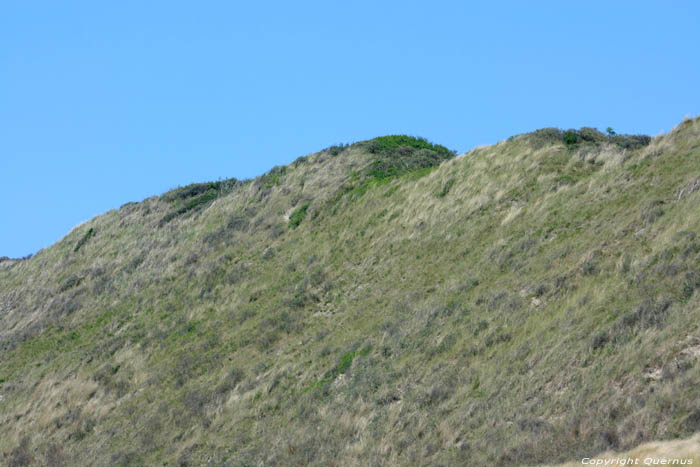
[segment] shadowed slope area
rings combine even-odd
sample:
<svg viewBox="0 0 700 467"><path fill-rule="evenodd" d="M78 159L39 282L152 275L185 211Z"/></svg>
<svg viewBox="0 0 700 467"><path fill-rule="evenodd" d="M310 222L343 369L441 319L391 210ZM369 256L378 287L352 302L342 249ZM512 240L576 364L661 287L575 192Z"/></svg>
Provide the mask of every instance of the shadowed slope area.
<svg viewBox="0 0 700 467"><path fill-rule="evenodd" d="M699 431L700 335L700 120L688 120L668 134L651 139L603 139L579 129L576 142L557 130L539 130L454 158L448 150L421 140L387 137L329 149L275 169L254 180L191 185L107 213L73 229L64 239L27 260L0 262L0 448L2 463L36 465L58 459L69 465L219 465L530 464L560 462L612 449L624 450L649 440L678 438Z"/></svg>

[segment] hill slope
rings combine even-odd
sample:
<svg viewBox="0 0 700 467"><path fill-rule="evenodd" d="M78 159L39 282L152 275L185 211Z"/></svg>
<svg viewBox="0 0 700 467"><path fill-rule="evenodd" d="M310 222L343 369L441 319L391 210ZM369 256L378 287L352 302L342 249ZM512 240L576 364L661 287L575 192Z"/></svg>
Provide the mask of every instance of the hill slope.
<svg viewBox="0 0 700 467"><path fill-rule="evenodd" d="M229 180L185 187L109 212L73 229L64 239L27 260L0 262L0 461L10 465L378 465L532 464L565 461L610 450L625 450L649 440L675 439L700 431L700 364L700 120L694 119L657 138L620 136L612 140L588 128L575 132L540 130L456 157L442 146L407 137L388 137L324 150L249 181Z"/></svg>

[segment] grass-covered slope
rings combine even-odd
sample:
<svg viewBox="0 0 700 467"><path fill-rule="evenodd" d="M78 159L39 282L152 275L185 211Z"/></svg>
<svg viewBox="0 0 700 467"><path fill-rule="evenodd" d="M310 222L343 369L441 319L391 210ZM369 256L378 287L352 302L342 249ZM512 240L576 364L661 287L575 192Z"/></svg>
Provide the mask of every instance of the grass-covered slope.
<svg viewBox="0 0 700 467"><path fill-rule="evenodd" d="M454 158L448 150L422 140L387 137L321 151L253 180L192 185L111 211L75 228L63 240L26 260L0 262L0 465L513 465L565 461L606 451L628 449L647 441L685 437L700 430L700 270L700 120L695 119L649 141L641 137L602 138L585 128L574 133L542 129Z"/></svg>

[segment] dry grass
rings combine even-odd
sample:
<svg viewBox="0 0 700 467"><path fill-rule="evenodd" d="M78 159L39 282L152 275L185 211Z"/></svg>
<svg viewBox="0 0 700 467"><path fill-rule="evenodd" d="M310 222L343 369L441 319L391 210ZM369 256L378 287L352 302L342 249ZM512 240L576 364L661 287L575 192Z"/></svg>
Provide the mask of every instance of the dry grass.
<svg viewBox="0 0 700 467"><path fill-rule="evenodd" d="M591 459L589 458L584 461L590 465L623 465L623 461L628 465L698 465L700 461L700 433L690 438L679 440L648 442L626 452L617 453L608 451L597 455ZM572 467L584 465L583 461L558 464L562 467Z"/></svg>
<svg viewBox="0 0 700 467"><path fill-rule="evenodd" d="M611 146L571 149L527 134L400 177L378 180L364 176L373 159L360 145L316 154L254 180L234 183L231 189L197 204L172 194L125 205L78 226L55 245L26 260L0 264L0 465L15 459L66 459L67 465L291 465L516 465L561 462L610 450L623 451L650 440L686 437L700 429L699 383L700 299L697 265L700 261L700 190L690 190L700 177L700 121L693 120L633 152ZM288 215L308 203L307 215L291 228ZM91 228L95 232L75 252L75 247Z"/></svg>

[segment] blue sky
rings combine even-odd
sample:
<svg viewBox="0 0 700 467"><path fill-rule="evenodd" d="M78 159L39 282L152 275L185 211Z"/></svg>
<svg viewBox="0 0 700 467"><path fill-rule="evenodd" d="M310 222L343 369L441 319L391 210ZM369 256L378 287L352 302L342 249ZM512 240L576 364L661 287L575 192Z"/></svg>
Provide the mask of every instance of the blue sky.
<svg viewBox="0 0 700 467"><path fill-rule="evenodd" d="M138 201L182 184L232 177L248 178L330 145L397 133L419 135L461 151L542 127L612 126L619 132L656 134L670 130L686 116L700 111L700 2L377 2L179 2L175 1L49 2L24 0L3 2L0 8L0 256L22 256L54 243L78 223L130 201Z"/></svg>

